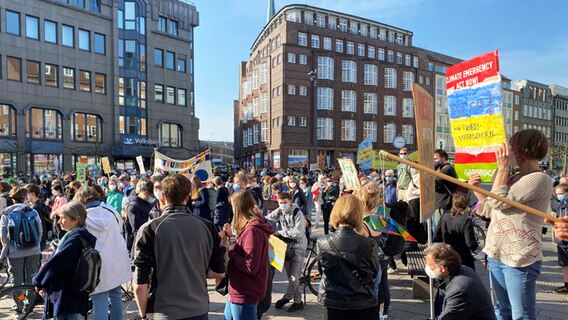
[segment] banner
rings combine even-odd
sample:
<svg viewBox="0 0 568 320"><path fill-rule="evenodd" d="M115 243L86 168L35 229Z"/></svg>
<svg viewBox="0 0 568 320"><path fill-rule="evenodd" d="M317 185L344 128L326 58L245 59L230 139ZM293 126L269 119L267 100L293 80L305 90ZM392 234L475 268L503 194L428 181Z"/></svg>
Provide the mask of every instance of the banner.
<svg viewBox="0 0 568 320"><path fill-rule="evenodd" d="M137 156L136 159L137 162L140 170L140 175L144 175L146 172L143 161L143 157L141 156Z"/></svg>
<svg viewBox="0 0 568 320"><path fill-rule="evenodd" d="M339 164L343 175L343 179L346 190L355 190L359 189L360 185L357 175L357 171L352 159L340 158L336 160L340 163Z"/></svg>
<svg viewBox="0 0 568 320"><path fill-rule="evenodd" d="M209 180L213 177L211 161L210 150L207 150L194 157L186 160L176 160L168 157L156 151L155 152L154 171L168 171L177 173L195 175L199 177L201 181L205 181Z"/></svg>
<svg viewBox="0 0 568 320"><path fill-rule="evenodd" d="M102 157L101 160L104 172L106 173L104 174L111 174L111 171L109 159L108 157Z"/></svg>
<svg viewBox="0 0 568 320"><path fill-rule="evenodd" d="M76 180L79 181L86 181L87 179L87 165L82 163L78 163L80 162L76 163L76 168L77 176Z"/></svg>
<svg viewBox="0 0 568 320"><path fill-rule="evenodd" d="M365 170L367 169L371 169L373 166L373 157L372 140L371 136L366 137L358 147L357 159L357 163L361 169Z"/></svg>
<svg viewBox="0 0 568 320"><path fill-rule="evenodd" d="M434 105L432 96L419 85L415 83L413 86L413 95L415 111L416 130L418 149L418 163L429 168L434 169L434 162L433 160L435 147L434 142ZM435 208L435 177L428 174L420 173L420 219L422 223L433 215Z"/></svg>
<svg viewBox="0 0 568 320"><path fill-rule="evenodd" d="M499 67L498 50L477 57L448 68L446 78L447 82L448 104L452 136L454 140L456 149L454 164L458 178L467 180L472 173L479 173L483 182L490 182L494 172L497 168L495 151L506 139L501 103L502 91Z"/></svg>
<svg viewBox="0 0 568 320"><path fill-rule="evenodd" d="M287 245L286 243L275 236L270 234L269 241L269 260L270 264L276 268L280 272L282 272L284 264Z"/></svg>

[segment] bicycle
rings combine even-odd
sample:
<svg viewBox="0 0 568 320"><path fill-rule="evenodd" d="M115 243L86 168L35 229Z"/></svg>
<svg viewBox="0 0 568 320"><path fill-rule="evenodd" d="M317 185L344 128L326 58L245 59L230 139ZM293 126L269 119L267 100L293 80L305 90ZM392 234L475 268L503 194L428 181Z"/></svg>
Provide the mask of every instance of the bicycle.
<svg viewBox="0 0 568 320"><path fill-rule="evenodd" d="M35 291L35 287L31 285L20 285L16 286L10 287L0 292L0 317L7 318L15 313L17 314L17 319L41 319L43 314L43 298Z"/></svg>
<svg viewBox="0 0 568 320"><path fill-rule="evenodd" d="M9 283L10 283L11 276L8 270L9 268L7 261L7 259L2 259L4 260L0 260L0 290L1 290Z"/></svg>
<svg viewBox="0 0 568 320"><path fill-rule="evenodd" d="M310 238L309 243L307 249L307 259L304 265L302 275L299 280L300 285L304 286L304 303L306 300L306 289L308 287L312 294L317 296L318 294L321 277L321 273L319 263L317 256L316 249L317 238Z"/></svg>

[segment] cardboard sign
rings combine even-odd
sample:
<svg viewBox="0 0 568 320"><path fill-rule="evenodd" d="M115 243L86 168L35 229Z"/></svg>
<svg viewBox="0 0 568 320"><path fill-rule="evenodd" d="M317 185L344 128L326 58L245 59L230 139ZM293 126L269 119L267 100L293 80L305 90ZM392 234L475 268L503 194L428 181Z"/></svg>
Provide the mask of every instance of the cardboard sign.
<svg viewBox="0 0 568 320"><path fill-rule="evenodd" d="M142 156L137 156L136 159L137 162L140 170L140 174L143 175L147 172L146 171L144 165Z"/></svg>
<svg viewBox="0 0 568 320"><path fill-rule="evenodd" d="M286 249L287 249L287 244L283 241L273 235L269 236L269 258L270 264L274 267L280 272L282 272L284 265Z"/></svg>
<svg viewBox="0 0 568 320"><path fill-rule="evenodd" d="M357 174L357 170L352 160L344 158L339 158L341 159L337 159L339 163L341 170L343 174L343 179L346 189L351 190L356 190L360 188L360 185Z"/></svg>
<svg viewBox="0 0 568 320"><path fill-rule="evenodd" d="M111 171L109 159L108 157L102 157L101 160L104 172L107 174L111 174Z"/></svg>

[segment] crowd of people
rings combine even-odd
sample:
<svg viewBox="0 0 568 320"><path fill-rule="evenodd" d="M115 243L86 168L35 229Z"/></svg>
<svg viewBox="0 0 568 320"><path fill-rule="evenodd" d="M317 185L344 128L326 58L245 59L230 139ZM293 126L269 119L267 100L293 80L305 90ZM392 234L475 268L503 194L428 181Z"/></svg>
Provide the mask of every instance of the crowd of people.
<svg viewBox="0 0 568 320"><path fill-rule="evenodd" d="M0 184L2 258L7 258L14 285L32 283L45 301L45 316L57 319L78 319L86 310L90 297L94 319L118 319L122 319L121 285L132 280L139 317L144 320L151 313L155 319L208 319L209 307L208 279L215 279L220 292L228 294L223 319L259 319L272 306L294 312L304 309L299 283L312 230L322 222L324 235L317 239L316 249L321 273L318 302L323 305L326 319L378 319L388 315L390 304L388 274L397 269L397 259L406 264L405 251L417 249L416 244L384 232L369 222L372 215L387 215L408 230L419 243L426 243L428 232L433 232L434 243L425 249L425 274L434 279L438 289L435 302L437 319L536 319L536 284L542 265L541 231L545 221L541 218L479 193L472 193L444 179L436 178L436 208L431 231L420 219L420 171L402 163L394 170L359 172L359 190L347 190L338 171L328 172L252 170L217 176L209 181L166 172L145 176L121 174L80 183L72 173L57 177L45 174L28 184L5 176ZM518 132L496 151L498 165L491 192L544 212L549 211L552 197L556 202L555 211L560 220L553 227L565 283L555 291L568 294L568 181L555 181L539 167L539 162L548 152L546 137L540 131L528 129ZM102 263L99 283L93 293L80 292L72 280L84 246L91 246L100 252ZM287 243L284 267L289 282L285 294L273 304L271 300L274 269L269 263L269 239L272 235ZM496 302L492 303L489 293L477 275L472 251L481 249L487 254ZM433 162L439 172L455 177L456 173L444 150L435 150ZM473 214L489 221L485 243L477 241L473 233ZM473 174L468 183L480 187L480 177ZM40 266L42 250L50 252L50 257ZM408 149L399 150L400 158L407 159ZM16 304L15 311L22 312L24 305ZM478 200L472 210L472 195ZM512 175L512 164L519 169Z"/></svg>

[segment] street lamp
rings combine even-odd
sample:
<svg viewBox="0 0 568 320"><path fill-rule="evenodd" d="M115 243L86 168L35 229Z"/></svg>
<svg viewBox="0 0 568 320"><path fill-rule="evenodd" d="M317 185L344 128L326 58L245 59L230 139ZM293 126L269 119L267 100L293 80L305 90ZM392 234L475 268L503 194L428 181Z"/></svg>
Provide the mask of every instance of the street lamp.
<svg viewBox="0 0 568 320"><path fill-rule="evenodd" d="M317 104L316 100L317 80L317 68L308 73L308 78L312 85L311 95L311 114L313 121L313 144L314 148L315 160L316 165L318 165L318 151L317 128ZM322 169L324 168L319 168Z"/></svg>

